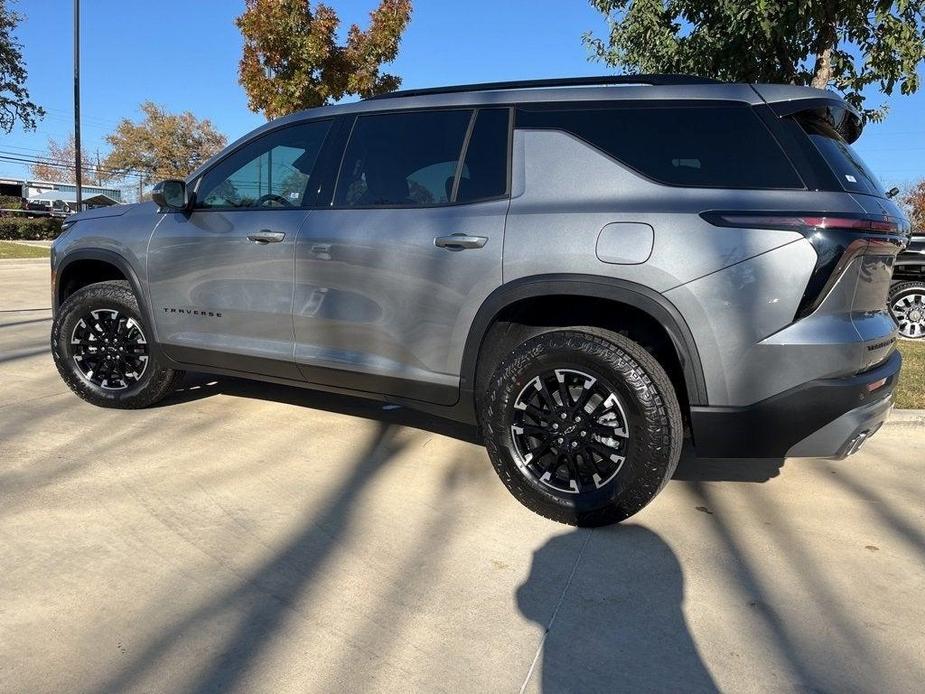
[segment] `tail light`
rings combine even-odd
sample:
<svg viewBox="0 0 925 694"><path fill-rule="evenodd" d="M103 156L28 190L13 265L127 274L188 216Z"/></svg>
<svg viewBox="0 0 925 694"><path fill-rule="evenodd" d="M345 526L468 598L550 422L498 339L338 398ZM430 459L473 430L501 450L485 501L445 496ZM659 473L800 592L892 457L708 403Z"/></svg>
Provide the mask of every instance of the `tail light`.
<svg viewBox="0 0 925 694"><path fill-rule="evenodd" d="M794 319L806 317L816 309L853 259L870 251L885 255L894 255L907 246L909 235L909 224L893 217L864 214L840 214L785 212L736 212L704 212L701 217L715 226L739 228L784 230L801 232L813 246L817 254L817 261Z"/></svg>
<svg viewBox="0 0 925 694"><path fill-rule="evenodd" d="M899 221L889 217L879 217L871 215L841 215L831 216L822 214L766 213L740 213L708 212L700 215L707 221L717 226L790 230L803 233L834 229L865 233L888 234L901 235L904 230Z"/></svg>

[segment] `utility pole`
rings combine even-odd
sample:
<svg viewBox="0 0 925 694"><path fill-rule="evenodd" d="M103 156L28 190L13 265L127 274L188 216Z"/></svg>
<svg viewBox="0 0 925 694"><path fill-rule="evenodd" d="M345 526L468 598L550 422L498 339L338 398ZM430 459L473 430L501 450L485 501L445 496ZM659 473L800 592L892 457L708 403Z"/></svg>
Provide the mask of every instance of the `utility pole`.
<svg viewBox="0 0 925 694"><path fill-rule="evenodd" d="M82 169L80 121L80 6L80 0L74 0L74 107L75 155L76 195L77 211L82 210Z"/></svg>

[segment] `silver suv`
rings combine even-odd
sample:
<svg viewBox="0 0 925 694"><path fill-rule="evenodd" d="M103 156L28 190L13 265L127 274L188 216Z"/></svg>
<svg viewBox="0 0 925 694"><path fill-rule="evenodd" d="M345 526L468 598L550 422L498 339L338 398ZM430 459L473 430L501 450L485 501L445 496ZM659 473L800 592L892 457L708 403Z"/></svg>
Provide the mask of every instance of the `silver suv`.
<svg viewBox="0 0 925 694"><path fill-rule="evenodd" d="M489 84L411 91L299 113L268 123L230 146L186 179L160 182L150 203L94 210L74 216L53 248L54 358L63 379L82 398L100 407L147 407L173 391L185 370L230 374L389 401L478 425L497 473L517 499L536 512L566 524L597 525L621 521L643 508L666 485L678 463L685 426L700 457L847 456L873 434L888 415L901 360L895 349L896 326L885 306L894 258L907 242L908 222L849 145L861 131L860 117L832 92L782 85L723 84L692 77L664 75Z"/></svg>

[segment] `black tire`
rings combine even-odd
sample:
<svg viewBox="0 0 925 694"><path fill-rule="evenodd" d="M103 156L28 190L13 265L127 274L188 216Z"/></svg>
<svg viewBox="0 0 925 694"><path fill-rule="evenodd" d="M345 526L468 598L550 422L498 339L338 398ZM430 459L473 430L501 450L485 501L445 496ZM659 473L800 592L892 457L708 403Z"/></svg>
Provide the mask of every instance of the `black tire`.
<svg viewBox="0 0 925 694"><path fill-rule="evenodd" d="M562 523L587 527L606 525L622 521L643 509L662 489L674 473L681 454L683 428L677 396L665 370L646 350L622 335L594 328L581 327L548 331L523 342L498 365L479 404L480 423L490 458L503 483L524 506L541 515ZM568 408L564 406L545 424L525 423L539 407L524 404L529 397L542 409L551 409L565 398L574 406L569 416L587 411L599 394L582 407L579 403L586 389L615 395L617 404L603 410L595 404L578 428L589 427L589 431L570 431L563 447L579 446L577 455L562 458L563 438L531 438L519 426L546 436ZM618 455L609 456L620 464L595 455L589 446L602 440L594 435L604 417L622 417L627 421L613 430L629 434L625 440L617 436L605 438L616 443ZM550 374L559 381L567 380L564 393L552 396L552 406L543 408L551 391L544 394L537 379L548 379ZM536 458L517 449L536 444L536 451L550 445L555 447ZM617 466L613 476L604 481L597 464ZM591 463L580 460L582 446L586 446ZM574 379L585 379L588 375L597 381L585 380L585 385L576 387ZM547 466L542 476L533 466ZM597 440L576 439L590 435ZM615 414L597 414L608 409ZM568 464L555 462L567 458Z"/></svg>
<svg viewBox="0 0 925 694"><path fill-rule="evenodd" d="M54 319L51 336L51 347L54 360L61 377L74 393L91 404L107 408L134 409L147 407L157 402L177 388L184 372L168 368L159 362L156 351L151 349L148 339L152 334L139 309L137 300L127 281L107 281L86 286L72 294L60 307ZM105 319L121 325L121 330L128 330L125 326L131 318L133 340L120 340L123 350L129 343L147 358L130 375L114 371L111 380L101 379L97 371L95 383L93 369L78 363L86 363L78 353L81 348L73 344L74 336L88 330L86 317L93 312L104 315ZM116 354L111 358L116 359L120 356Z"/></svg>
<svg viewBox="0 0 925 694"><path fill-rule="evenodd" d="M909 340L925 340L925 281L906 281L895 284L890 290L888 303L890 311L899 328L898 338Z"/></svg>

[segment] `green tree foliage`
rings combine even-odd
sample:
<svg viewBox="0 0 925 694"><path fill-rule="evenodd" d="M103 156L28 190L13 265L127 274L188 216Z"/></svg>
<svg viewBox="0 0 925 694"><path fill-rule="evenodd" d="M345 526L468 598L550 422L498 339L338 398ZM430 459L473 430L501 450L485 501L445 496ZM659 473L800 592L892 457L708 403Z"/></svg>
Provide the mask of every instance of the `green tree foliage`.
<svg viewBox="0 0 925 694"><path fill-rule="evenodd" d="M249 107L271 119L303 109L320 106L350 95L367 97L397 89L402 81L397 76L380 72L381 66L394 60L397 55L401 36L410 19L412 8L411 0L383 0L371 14L369 27L364 31L356 25L350 26L344 46L337 43L337 33L340 21L334 9L320 2L312 9L310 0L245 0L245 12L235 21L244 38L244 48L239 67L239 81L247 93Z"/></svg>
<svg viewBox="0 0 925 694"><path fill-rule="evenodd" d="M44 110L31 101L28 91L25 86L27 75L21 52L21 45L17 42L13 33L22 18L7 6L6 0L0 0L0 130L10 133L17 120L27 130L35 128L36 120L45 116Z"/></svg>
<svg viewBox="0 0 925 694"><path fill-rule="evenodd" d="M207 119L199 120L189 112L171 114L162 107L150 101L142 103L140 108L145 118L137 123L125 118L106 139L113 149L103 162L103 169L110 172L140 172L149 179L184 178L202 163L226 146L226 139Z"/></svg>
<svg viewBox="0 0 925 694"><path fill-rule="evenodd" d="M902 95L916 92L920 81L916 70L925 58L925 0L723 0L590 0L591 4L608 18L609 35L605 40L588 33L583 38L596 60L631 73L689 73L735 82L779 82L837 89L872 121L884 118L886 108L864 109L865 89L874 88L889 96L897 86Z"/></svg>

